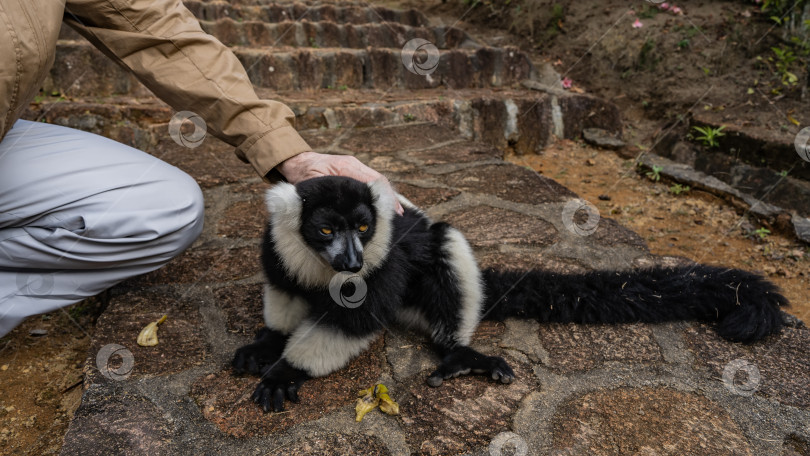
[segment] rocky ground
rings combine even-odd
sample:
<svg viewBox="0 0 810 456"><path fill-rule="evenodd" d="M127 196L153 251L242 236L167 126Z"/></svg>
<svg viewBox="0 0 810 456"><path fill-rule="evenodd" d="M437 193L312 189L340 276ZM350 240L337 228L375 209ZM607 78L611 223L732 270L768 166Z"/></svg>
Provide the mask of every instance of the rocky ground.
<svg viewBox="0 0 810 456"><path fill-rule="evenodd" d="M189 172L203 187L206 198L206 228L200 240L163 270L118 285L107 297L41 318L31 319L0 343L0 380L5 385L0 410L0 451L9 454L52 454L60 451L60 436L72 414L61 454L752 454L810 454L810 360L807 349L810 331L794 318L782 334L748 347L721 341L707 325L688 323L608 326L544 325L529 321L485 322L477 330L475 348L504 355L516 369L518 381L505 387L478 377L459 378L432 390L423 381L437 361L421 335L393 328L341 372L305 384L300 402L283 413L265 415L248 399L257 379L232 376L227 367L233 352L261 325L258 243L266 216L262 196L266 186L232 155L231 148L209 136L199 147L189 150L167 132L173 112L72 34L65 31L49 88L68 96L39 98L27 116L93 131L142 148ZM584 128L597 127L617 135L623 127L619 108L603 99L542 84L540 92L520 84L525 79L548 82L530 55L515 48L483 47L481 39L449 25L437 27L418 11L399 12L357 3L267 5L186 1L207 29L235 48L260 92L293 105L301 132L316 150L352 154L389 176L400 191L434 217L452 222L469 238L482 266L540 268L563 272L684 263L685 257L656 255L674 235L661 224L648 223L632 206L655 207L612 191L613 202L600 202L596 230L586 236L562 209L579 194L592 201L597 188L576 186L577 180L617 180L607 172L612 154L576 144ZM397 418L373 412L360 423L354 421L355 392L378 382L386 384L403 412ZM401 42L420 36L439 44L439 65L430 78L407 71L400 61ZM159 330L161 344L147 349L134 344L141 327L165 313L170 317ZM538 150L556 158L553 165L521 160ZM706 208L680 207L692 219L708 218ZM46 336L29 335L33 329L48 329ZM583 165L603 172L579 173Z"/></svg>

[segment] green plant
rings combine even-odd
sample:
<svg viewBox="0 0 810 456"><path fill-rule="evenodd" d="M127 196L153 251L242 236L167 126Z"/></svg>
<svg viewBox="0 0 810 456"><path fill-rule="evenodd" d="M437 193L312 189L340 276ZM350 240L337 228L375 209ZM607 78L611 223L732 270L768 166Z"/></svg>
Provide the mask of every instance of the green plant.
<svg viewBox="0 0 810 456"><path fill-rule="evenodd" d="M717 138L721 137L726 135L722 131L725 127L724 125L717 128L713 128L708 126L703 127L695 126L692 127L693 130L701 134L702 135L694 138L702 142L704 146L711 148L720 146Z"/></svg>
<svg viewBox="0 0 810 456"><path fill-rule="evenodd" d="M670 193L671 193L675 195L679 195L682 193L687 193L692 189L687 185L675 184L669 188Z"/></svg>
<svg viewBox="0 0 810 456"><path fill-rule="evenodd" d="M663 169L664 168L656 165L653 165L650 172L649 170L646 174L646 175L649 179L655 182L660 181L661 178L660 173Z"/></svg>
<svg viewBox="0 0 810 456"><path fill-rule="evenodd" d="M687 38L678 42L677 44L679 48L684 49L688 48L690 45L690 40Z"/></svg>
<svg viewBox="0 0 810 456"><path fill-rule="evenodd" d="M407 122L411 122L415 120L416 119L414 115L409 113L407 113L403 115L404 120Z"/></svg>
<svg viewBox="0 0 810 456"><path fill-rule="evenodd" d="M754 234L758 235L760 239L766 239L771 233L771 231L766 228L762 227L761 227L756 230L753 231Z"/></svg>
<svg viewBox="0 0 810 456"><path fill-rule="evenodd" d="M653 70L656 66L660 59L655 57L654 52L655 52L656 44L652 38L648 38L643 44L639 53L637 68L644 69Z"/></svg>
<svg viewBox="0 0 810 456"><path fill-rule="evenodd" d="M796 85L798 81L798 77L793 73L790 70L791 65L797 60L797 58L792 49L790 49L783 46L779 48L774 47L770 48L776 57L769 57L769 61L774 62L777 73L781 78L783 85L790 86Z"/></svg>

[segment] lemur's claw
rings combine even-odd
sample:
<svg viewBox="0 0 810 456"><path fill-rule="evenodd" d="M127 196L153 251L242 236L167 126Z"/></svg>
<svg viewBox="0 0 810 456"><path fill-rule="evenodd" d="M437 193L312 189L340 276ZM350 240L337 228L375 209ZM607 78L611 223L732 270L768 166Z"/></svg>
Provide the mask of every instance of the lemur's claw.
<svg viewBox="0 0 810 456"><path fill-rule="evenodd" d="M263 369L262 380L257 386L252 396L252 400L262 408L265 413L269 412L271 409L276 412L280 412L284 410L284 406L285 398L294 403L301 402L298 394L298 390L305 381L310 378L306 372L289 365L283 358L276 363Z"/></svg>

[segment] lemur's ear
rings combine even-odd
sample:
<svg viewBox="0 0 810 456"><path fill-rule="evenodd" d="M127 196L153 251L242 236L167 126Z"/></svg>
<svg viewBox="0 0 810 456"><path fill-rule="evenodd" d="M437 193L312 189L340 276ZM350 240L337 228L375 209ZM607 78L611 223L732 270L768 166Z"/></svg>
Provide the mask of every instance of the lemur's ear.
<svg viewBox="0 0 810 456"><path fill-rule="evenodd" d="M302 200L294 185L285 182L277 184L266 192L266 204L270 214L270 218L273 224L284 223L295 225L299 224L302 205Z"/></svg>
<svg viewBox="0 0 810 456"><path fill-rule="evenodd" d="M373 196L373 204L376 210L382 213L392 212L393 214L396 210L395 195L390 191L388 182L384 179L379 179L368 183L367 184Z"/></svg>

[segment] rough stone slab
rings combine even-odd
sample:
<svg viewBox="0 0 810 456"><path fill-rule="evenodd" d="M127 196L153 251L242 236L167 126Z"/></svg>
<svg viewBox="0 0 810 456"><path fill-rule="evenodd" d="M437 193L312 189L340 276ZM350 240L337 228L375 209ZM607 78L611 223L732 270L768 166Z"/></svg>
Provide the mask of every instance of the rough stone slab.
<svg viewBox="0 0 810 456"><path fill-rule="evenodd" d="M521 247L515 247L511 246L499 246L500 250L480 248L475 249L476 258L480 268L493 268L503 270L515 270L538 269L547 270L562 273L579 273L587 271L581 265L573 263L568 260L553 257L544 252L533 249L524 249Z"/></svg>
<svg viewBox="0 0 810 456"><path fill-rule="evenodd" d="M165 266L158 270L130 280L125 283L131 286L147 286L163 284L178 284L217 283L248 278L260 272L259 250L257 246L234 248L223 247L217 248L213 247L197 248L187 250L172 260Z"/></svg>
<svg viewBox="0 0 810 456"><path fill-rule="evenodd" d="M427 209L438 204L448 201L460 193L456 190L441 188L426 188L406 183L400 183L396 185L396 190L417 206L423 209Z"/></svg>
<svg viewBox="0 0 810 456"><path fill-rule="evenodd" d="M804 327L800 328L786 327L781 334L771 336L764 340L750 345L735 344L724 340L705 325L697 325L689 329L686 334L688 347L703 364L709 367L720 382L727 365L734 360L740 359L755 367L760 375L759 383L751 380L750 386L754 387L755 394L772 398L782 403L805 409L810 408L810 353L810 329ZM735 381L740 381L747 386L749 381L744 378L737 379L735 375Z"/></svg>
<svg viewBox="0 0 810 456"><path fill-rule="evenodd" d="M457 133L438 125L427 123L420 123L384 128L371 128L367 129L359 128L350 132L340 143L341 148L357 153L364 152L375 154L384 154L406 150L417 150L427 148L457 138Z"/></svg>
<svg viewBox="0 0 810 456"><path fill-rule="evenodd" d="M534 246L546 246L557 242L559 238L553 225L545 221L529 216L507 210L480 205L469 209L465 209L451 213L443 217L443 220L460 230L474 247L485 247L503 244L526 244ZM498 226L497 230L492 228Z"/></svg>
<svg viewBox="0 0 810 456"><path fill-rule="evenodd" d="M564 128L564 138L569 139L579 138L581 132L586 128L599 128L615 134L622 134L622 119L620 111L616 105L600 98L584 95L572 95L565 97L560 97L559 102Z"/></svg>
<svg viewBox="0 0 810 456"><path fill-rule="evenodd" d="M168 133L167 125L154 129L154 135L157 141L156 145L146 151L157 157L177 167L194 177L200 186L204 188L211 188L222 184L239 182L244 179L257 176L256 171L236 157L233 147L209 135L202 142L198 147L189 148L175 142Z"/></svg>
<svg viewBox="0 0 810 456"><path fill-rule="evenodd" d="M497 384L482 376L464 376L444 381L439 388L429 388L422 376L415 376L405 386L407 397L400 401L401 420L409 445L415 454L430 455L461 454L489 444L494 436L509 429L512 417L517 411L520 402L531 389L536 388L536 382L528 366L506 354L504 357L516 373L516 380L510 385ZM478 329L474 338L476 348L489 347L484 353L490 354L505 355L494 348L503 332L503 324L484 322Z"/></svg>
<svg viewBox="0 0 810 456"><path fill-rule="evenodd" d="M639 363L650 364L663 361L661 350L656 341L649 325L634 324L624 325L588 325L566 324L540 324L539 337L543 347L547 350L549 357L548 367L560 373L569 373L589 370L603 365L608 362Z"/></svg>
<svg viewBox="0 0 810 456"><path fill-rule="evenodd" d="M269 215L264 200L260 197L255 197L248 201L242 201L234 203L226 209L217 223L217 234L229 238L261 238L264 232Z"/></svg>
<svg viewBox="0 0 810 456"><path fill-rule="evenodd" d="M402 48L406 42L412 39L419 38L429 41L441 49L481 47L462 30L452 27L413 27L396 23L384 23L353 24L313 21L299 22L287 21L275 23L252 20L239 22L227 17L214 20L199 21L205 32L215 36L227 46L276 46L336 48L365 48L370 46L390 48Z"/></svg>
<svg viewBox="0 0 810 456"><path fill-rule="evenodd" d="M222 1L206 1L184 0L184 4L200 20L213 20L219 18L230 18L237 21L247 21L256 20L270 23L305 19L309 21L326 21L345 24L361 24L387 22L393 22L416 27L428 25L428 19L419 11L412 9L402 11L365 4L351 4L347 3L339 4L307 4L307 2L283 2L267 4L260 2L242 2L238 4Z"/></svg>
<svg viewBox="0 0 810 456"><path fill-rule="evenodd" d="M743 193L716 178L695 170L687 165L678 163L653 154L644 154L639 161L644 165L650 168L656 166L661 168L660 174L680 182L684 182L695 188L700 188L722 196L730 196L745 202L754 214L763 217L774 217L780 213L781 209L758 200L752 196Z"/></svg>
<svg viewBox="0 0 810 456"><path fill-rule="evenodd" d="M100 349L109 344L119 344L128 350L134 358L134 364L129 376L133 378L157 376L179 372L204 362L208 354L202 330L202 320L198 309L199 305L193 298L165 292L143 291L131 291L124 294L113 297L109 306L99 317L85 364L85 385L100 383L108 383L116 381L102 374L98 368L98 364L114 373L121 367L124 360L118 356L113 356L104 364ZM166 314L168 319L158 327L158 345L151 347L141 347L136 342L138 334L146 325L159 319ZM125 377L127 373L122 371L121 375Z"/></svg>
<svg viewBox="0 0 810 456"><path fill-rule="evenodd" d="M717 113L699 111L694 113L692 125L716 128L723 126L725 135L719 139L721 150L737 157L748 163L778 171L790 169L792 176L806 180L810 180L810 166L804 163L796 151L794 141L801 126L789 126L793 131L781 131L777 129L747 125L736 125L728 122Z"/></svg>
<svg viewBox="0 0 810 456"><path fill-rule="evenodd" d="M497 149L493 147L476 142L464 142L462 143L455 143L436 148L408 152L407 154L410 159L419 160L424 165L436 165L456 163L463 163L499 159L503 159L503 151Z"/></svg>
<svg viewBox="0 0 810 456"><path fill-rule="evenodd" d="M308 456L313 455L334 456L357 455L372 456L386 456L390 454L386 447L380 440L385 438L385 436L376 437L362 434L332 434L315 433L299 440L292 444L272 449L267 449L271 452L264 454L271 455Z"/></svg>
<svg viewBox="0 0 810 456"><path fill-rule="evenodd" d="M799 173L794 172L805 167L810 167L810 163L805 163L796 156L796 162L790 170L790 175L783 175L788 169L772 169L763 167L761 163L749 164L734 156L720 152L701 151L696 157L694 164L696 170L717 178L736 189L742 193L751 195L752 199L787 209L804 216L810 216L810 181L795 178Z"/></svg>
<svg viewBox="0 0 810 456"><path fill-rule="evenodd" d="M338 48L312 48L276 49L235 47L233 52L247 71L250 81L256 86L280 91L313 90L343 87L357 89L373 87L382 88L422 89L440 86L455 89L511 86L531 76L533 67L527 55L514 48L483 48L476 50L461 49L439 50L439 65L429 78L409 71L402 63L401 49L379 48L358 49ZM48 91L56 91L74 96L107 96L117 94L129 94L135 96L147 96L152 94L131 75L88 43L79 41L60 41L57 45L56 59L45 86ZM573 120L581 113L571 114ZM601 126L601 121L592 126Z"/></svg>
<svg viewBox="0 0 810 456"><path fill-rule="evenodd" d="M806 243L810 243L810 219L803 217L796 216L794 215L791 220L794 226L795 233L798 238Z"/></svg>
<svg viewBox="0 0 810 456"><path fill-rule="evenodd" d="M604 246L616 246L624 244L633 246L644 251L648 249L645 241L638 234L627 228L622 226L612 218L600 217L599 222L594 233L590 237L598 243Z"/></svg>
<svg viewBox="0 0 810 456"><path fill-rule="evenodd" d="M190 395L197 402L204 417L215 424L222 432L235 437L254 437L283 432L298 424L316 420L341 407L355 403L357 392L370 386L377 382L382 371L382 365L385 361L383 350L383 338L378 338L369 349L353 360L344 368L328 376L309 380L299 390L300 404L286 402L284 413L264 413L250 398L259 379L251 376L235 377L228 368L200 379L192 385Z"/></svg>
<svg viewBox="0 0 810 456"><path fill-rule="evenodd" d="M577 197L574 193L554 181L526 168L504 164L493 164L468 168L441 176L440 179L447 185L463 191L474 193L485 193L496 196L505 200L520 203L535 204L557 202L562 202L568 197Z"/></svg>
<svg viewBox="0 0 810 456"><path fill-rule="evenodd" d="M616 150L625 146L625 142L616 137L605 130L597 128L584 128L582 132L583 139L589 144L602 148L612 150Z"/></svg>
<svg viewBox="0 0 810 456"><path fill-rule="evenodd" d="M228 331L253 337L258 330L264 326L263 309L263 284L240 285L228 285L217 289L214 294L218 305L224 312Z"/></svg>
<svg viewBox="0 0 810 456"><path fill-rule="evenodd" d="M173 429L170 423L166 421L163 412L145 398L125 391L120 391L110 388L91 387L82 397L82 402L70 424L60 456L105 456L113 454L120 455L175 455L172 442Z"/></svg>
<svg viewBox="0 0 810 456"><path fill-rule="evenodd" d="M741 430L721 407L704 397L667 388L618 388L620 389L598 391L570 399L558 409L553 428L553 454L582 454L603 455L626 454L648 455L669 454L734 455L753 455L749 443Z"/></svg>

